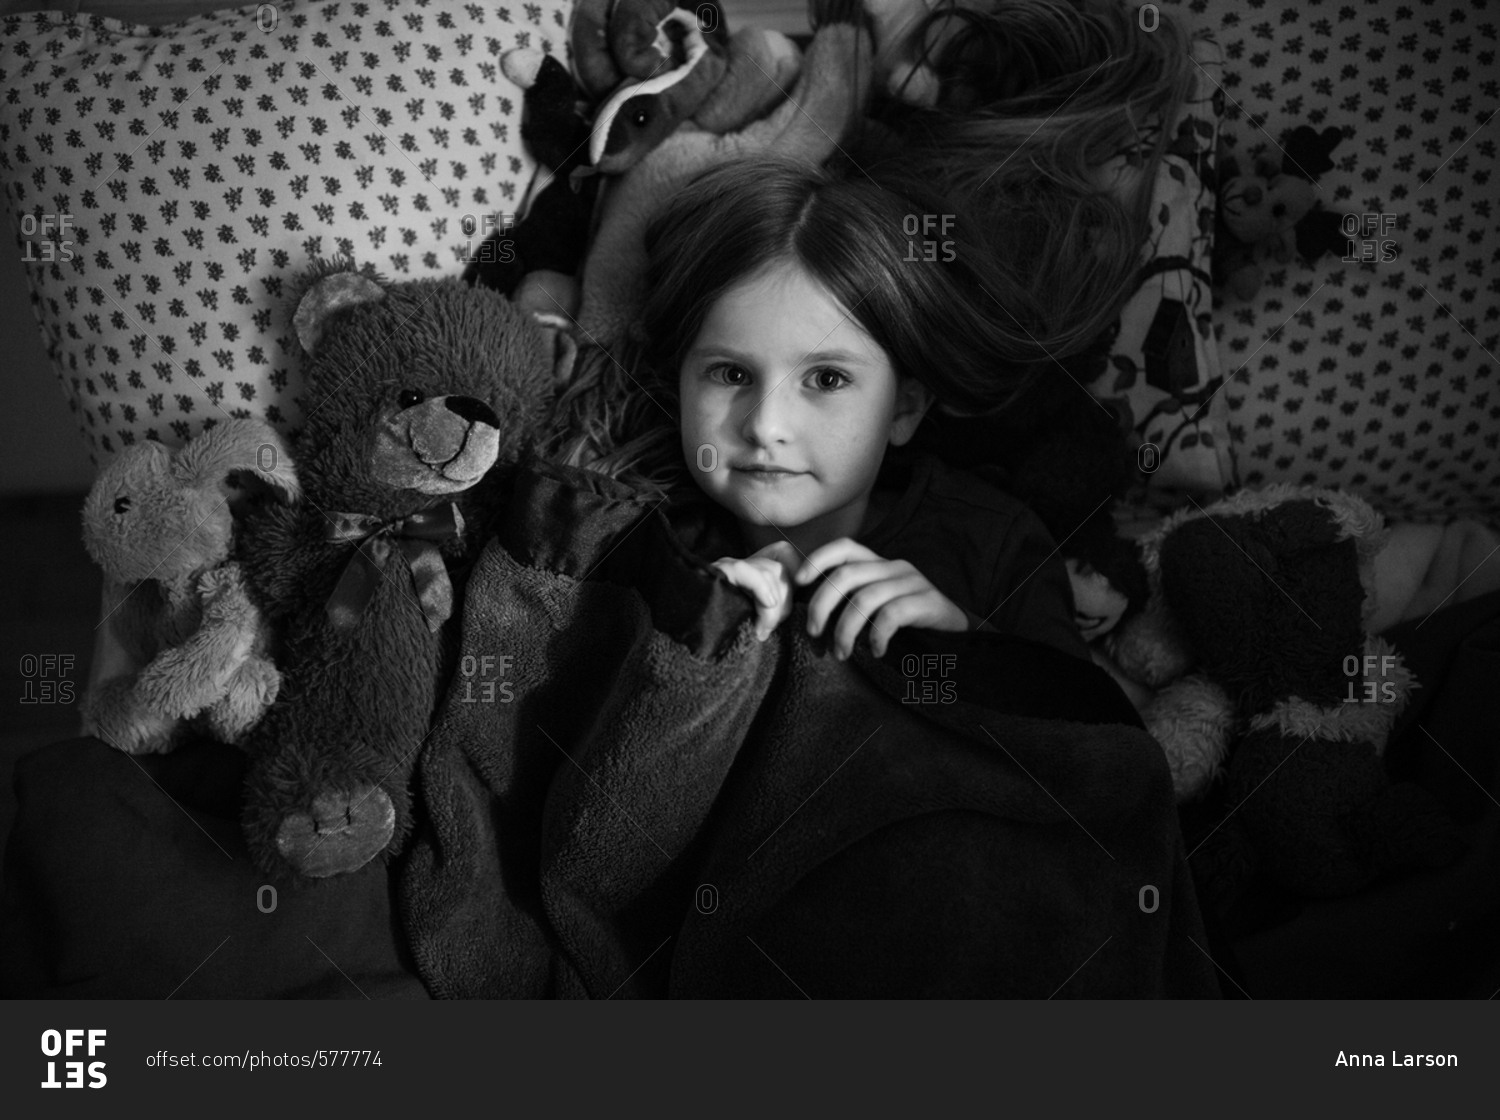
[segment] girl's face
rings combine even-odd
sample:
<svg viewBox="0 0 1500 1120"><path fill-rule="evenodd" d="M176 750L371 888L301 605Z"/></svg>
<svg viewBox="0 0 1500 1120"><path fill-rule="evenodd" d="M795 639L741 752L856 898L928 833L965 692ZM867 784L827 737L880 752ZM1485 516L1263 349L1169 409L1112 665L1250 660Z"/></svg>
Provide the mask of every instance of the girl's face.
<svg viewBox="0 0 1500 1120"><path fill-rule="evenodd" d="M889 357L817 280L794 262L776 262L726 291L709 311L679 370L683 453L700 488L737 518L752 549L786 536L805 553L837 537L859 534L870 494L887 446L905 444L930 403L926 391L913 380L899 380Z"/></svg>

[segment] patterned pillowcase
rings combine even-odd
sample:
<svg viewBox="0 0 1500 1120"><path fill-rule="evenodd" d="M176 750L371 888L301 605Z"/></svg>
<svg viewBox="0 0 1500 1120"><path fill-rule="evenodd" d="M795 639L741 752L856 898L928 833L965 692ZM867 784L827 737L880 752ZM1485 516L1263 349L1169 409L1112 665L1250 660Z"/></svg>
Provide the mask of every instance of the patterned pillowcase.
<svg viewBox="0 0 1500 1120"><path fill-rule="evenodd" d="M1176 121L1152 193L1153 236L1143 251L1142 282L1122 312L1119 330L1097 377L1087 386L1093 395L1116 411L1141 444L1138 457L1148 503L1172 506L1186 493L1216 493L1235 481L1226 422L1227 410L1217 344L1213 332L1209 264L1215 215L1214 158L1223 99L1216 83L1223 56L1212 38L1200 35L1192 44L1197 72L1196 90ZM1121 181L1130 172L1116 167Z"/></svg>
<svg viewBox="0 0 1500 1120"><path fill-rule="evenodd" d="M156 29L88 15L30 14L0 19L0 169L44 336L96 462L145 437L180 446L217 418L255 415L293 436L301 415L295 340L286 304L291 282L316 257L347 253L396 279L457 275L491 220L518 207L536 168L520 141L521 91L500 72L499 55L515 47L534 47L565 57L570 0L510 4L493 0L340 0L317 4L287 0L209 13Z"/></svg>
<svg viewBox="0 0 1500 1120"><path fill-rule="evenodd" d="M1317 177L1323 206L1341 216L1349 240L1344 254L1271 266L1254 298L1223 307L1216 323L1226 372L1231 437L1240 476L1249 487L1276 482L1347 488L1395 519L1440 520L1472 515L1500 527L1500 224L1495 217L1495 183L1500 166L1497 136L1496 21L1478 4L1434 7L1370 0L1249 14L1241 0L1192 0L1201 22L1217 31L1229 60L1221 79L1229 98L1224 138L1244 167L1263 156L1280 165L1282 137L1300 125L1341 131L1330 168Z"/></svg>

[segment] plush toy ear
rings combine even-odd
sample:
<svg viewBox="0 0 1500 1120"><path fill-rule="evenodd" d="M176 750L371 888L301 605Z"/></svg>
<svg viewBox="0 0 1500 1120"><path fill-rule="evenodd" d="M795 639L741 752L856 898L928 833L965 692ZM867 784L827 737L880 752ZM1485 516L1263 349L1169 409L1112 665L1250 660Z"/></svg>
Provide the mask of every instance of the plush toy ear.
<svg viewBox="0 0 1500 1120"><path fill-rule="evenodd" d="M1310 264L1315 262L1325 253L1340 257L1352 257L1357 251L1351 244L1344 230L1345 224L1343 217L1339 214L1316 207L1303 216L1294 228L1298 255Z"/></svg>
<svg viewBox="0 0 1500 1120"><path fill-rule="evenodd" d="M300 486L285 442L273 428L259 420L235 418L219 424L196 437L175 455L171 469L173 478L187 489L216 489L229 500L232 508L241 501L257 497L267 492L285 502L295 502L300 496Z"/></svg>
<svg viewBox="0 0 1500 1120"><path fill-rule="evenodd" d="M386 294L379 284L361 273L352 271L340 271L321 278L302 295L292 320L300 343L307 354L314 353L321 339L326 321L330 315L347 308L382 300Z"/></svg>
<svg viewBox="0 0 1500 1120"><path fill-rule="evenodd" d="M1282 172L1310 182L1316 182L1319 177L1335 166L1330 153L1339 144L1343 137L1341 130L1333 127L1325 128L1321 133L1306 125L1302 125L1283 135L1280 146L1285 156Z"/></svg>

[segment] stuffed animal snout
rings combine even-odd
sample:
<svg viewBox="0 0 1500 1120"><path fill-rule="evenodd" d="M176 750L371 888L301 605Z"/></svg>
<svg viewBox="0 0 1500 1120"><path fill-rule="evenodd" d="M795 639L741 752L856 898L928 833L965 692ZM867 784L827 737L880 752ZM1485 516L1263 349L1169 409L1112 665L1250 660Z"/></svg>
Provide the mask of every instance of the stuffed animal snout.
<svg viewBox="0 0 1500 1120"><path fill-rule="evenodd" d="M497 462L500 448L500 421L492 408L483 401L459 394L422 399L401 409L378 431L373 462L373 478L392 489L409 489L431 494L453 493L471 487Z"/></svg>

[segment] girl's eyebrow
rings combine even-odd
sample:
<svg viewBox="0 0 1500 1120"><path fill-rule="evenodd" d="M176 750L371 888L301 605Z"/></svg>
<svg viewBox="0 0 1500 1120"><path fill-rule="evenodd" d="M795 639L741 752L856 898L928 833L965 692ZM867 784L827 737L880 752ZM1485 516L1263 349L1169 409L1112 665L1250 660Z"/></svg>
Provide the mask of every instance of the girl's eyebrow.
<svg viewBox="0 0 1500 1120"><path fill-rule="evenodd" d="M868 355L842 349L832 349L815 351L804 356L799 364L834 361L849 364L866 364L869 360ZM711 345L689 349L685 358L701 358L710 356L723 357L749 364L756 362L759 358L755 354L720 345Z"/></svg>
<svg viewBox="0 0 1500 1120"><path fill-rule="evenodd" d="M700 358L712 356L729 358L737 361L746 362L753 360L753 355L720 345L708 345L710 346L693 347L686 353L685 358Z"/></svg>
<svg viewBox="0 0 1500 1120"><path fill-rule="evenodd" d="M809 354L804 358L804 362L834 361L849 364L863 364L869 361L869 355L841 349L821 350Z"/></svg>

